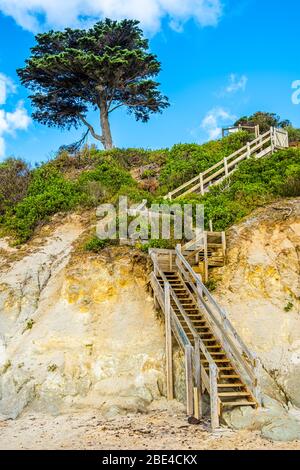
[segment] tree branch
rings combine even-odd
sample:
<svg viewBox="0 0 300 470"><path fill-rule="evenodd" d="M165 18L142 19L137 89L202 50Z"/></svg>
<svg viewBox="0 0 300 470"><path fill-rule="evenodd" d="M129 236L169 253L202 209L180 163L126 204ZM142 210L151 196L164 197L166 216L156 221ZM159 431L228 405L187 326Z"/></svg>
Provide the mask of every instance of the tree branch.
<svg viewBox="0 0 300 470"><path fill-rule="evenodd" d="M117 105L108 111L110 113L119 108L126 105L126 103L121 103Z"/></svg>
<svg viewBox="0 0 300 470"><path fill-rule="evenodd" d="M103 145L104 141L104 138L95 132L95 131L92 125L88 123L83 115L79 114L79 116L81 120L88 128L91 134L95 139L100 141Z"/></svg>

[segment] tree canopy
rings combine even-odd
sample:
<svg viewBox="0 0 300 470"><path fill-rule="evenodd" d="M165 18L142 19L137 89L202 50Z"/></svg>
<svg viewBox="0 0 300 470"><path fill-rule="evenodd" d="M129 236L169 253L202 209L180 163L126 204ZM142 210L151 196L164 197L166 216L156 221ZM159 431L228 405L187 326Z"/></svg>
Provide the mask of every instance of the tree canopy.
<svg viewBox="0 0 300 470"><path fill-rule="evenodd" d="M18 70L19 79L32 93L30 97L34 109L33 118L40 123L65 129L76 128L85 125L92 136L103 144L106 149L114 147L108 116L115 110L124 106L138 121L147 122L151 114L161 112L169 106L168 99L159 90L159 83L154 80L161 70L161 65L156 56L148 51L148 41L144 37L138 21L131 20L114 21L107 19L97 23L89 30L69 29L44 33L36 35L36 44L31 50L31 54L24 67ZM90 122L88 116L90 110L99 111L101 134Z"/></svg>
<svg viewBox="0 0 300 470"><path fill-rule="evenodd" d="M241 117L238 121L236 121L234 125L238 126L239 125L252 126L259 125L261 132L266 132L272 127L279 127L283 128L292 126L290 120L281 120L281 117L274 113L264 112L259 111L250 116L245 116Z"/></svg>

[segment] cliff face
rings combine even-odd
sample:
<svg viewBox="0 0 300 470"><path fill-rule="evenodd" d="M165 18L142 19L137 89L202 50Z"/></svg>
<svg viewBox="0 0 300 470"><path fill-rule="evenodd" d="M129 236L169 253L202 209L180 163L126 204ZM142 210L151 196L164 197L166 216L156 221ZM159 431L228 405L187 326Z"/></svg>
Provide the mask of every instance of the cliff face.
<svg viewBox="0 0 300 470"><path fill-rule="evenodd" d="M285 403L289 402L300 408L300 200L289 200L276 203L269 207L258 211L245 222L231 229L228 235L228 263L219 273L220 277L215 295L227 311L234 325L251 350L256 351L262 362L261 378L265 393Z"/></svg>
<svg viewBox="0 0 300 470"><path fill-rule="evenodd" d="M160 322L156 319L152 300L146 289L147 278L145 264L136 262L128 250L120 248L98 255L87 254L74 249L74 244L83 231L79 217L73 216L60 224L45 237L35 239L21 252L9 248L3 239L1 243L0 260L0 330L1 334L0 357L0 412L3 417L15 417L29 404L33 409L55 413L87 407L100 409L108 415L129 411L144 410L152 400L160 398L164 384L163 364L164 346L163 330Z"/></svg>
<svg viewBox="0 0 300 470"><path fill-rule="evenodd" d="M105 249L100 255L88 254L80 249L82 236L87 227L82 217L74 215L62 220L56 219L20 251L9 247L6 240L0 240L0 417L5 418L16 418L27 405L34 410L58 413L85 408L98 408L108 417L130 411L144 411L153 400L160 399L164 393L164 329L154 310L152 298L147 291L147 272L145 259L138 258L138 254L126 248ZM290 403L300 408L300 200L288 200L258 211L247 221L231 229L228 235L228 258L226 267L214 271L218 281L214 294L226 309L231 320L249 348L257 352L262 362L261 378L264 392L284 404ZM177 351L174 358L177 374L175 382L178 399L184 399L184 378L181 354Z"/></svg>

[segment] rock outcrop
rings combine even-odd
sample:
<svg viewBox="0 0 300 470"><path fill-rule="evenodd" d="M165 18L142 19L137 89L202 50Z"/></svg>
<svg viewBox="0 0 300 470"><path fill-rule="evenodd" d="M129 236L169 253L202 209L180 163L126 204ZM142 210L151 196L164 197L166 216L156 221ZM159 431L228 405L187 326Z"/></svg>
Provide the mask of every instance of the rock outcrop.
<svg viewBox="0 0 300 470"><path fill-rule="evenodd" d="M300 428L299 415L294 409L300 407L300 199L282 201L257 211L246 221L232 228L228 234L227 265L217 273L217 288L214 293L219 302L224 306L233 324L249 348L256 352L261 361L260 380L265 399L266 411L236 410L225 415L226 421L235 428L261 429L265 437L281 440L300 439Z"/></svg>

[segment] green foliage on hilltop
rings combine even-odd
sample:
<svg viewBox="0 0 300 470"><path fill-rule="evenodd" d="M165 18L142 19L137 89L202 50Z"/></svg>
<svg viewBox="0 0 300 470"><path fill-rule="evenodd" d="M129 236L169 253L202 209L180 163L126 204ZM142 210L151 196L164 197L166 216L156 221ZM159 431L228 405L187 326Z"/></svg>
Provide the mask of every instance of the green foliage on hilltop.
<svg viewBox="0 0 300 470"><path fill-rule="evenodd" d="M49 219L51 215L80 208L91 208L105 202L116 203L119 196L128 196L129 203L136 203L146 199L150 202L164 202L162 196L175 187L201 172L242 146L249 138L249 134L241 132L219 140L202 145L192 144L177 144L169 150L117 149L106 151L99 151L93 147L85 149L73 156L63 151L53 160L30 171L27 165L22 161L10 159L0 164L0 181L7 184L0 187L0 231L15 236L16 243L23 243L31 236L35 228ZM252 210L282 197L300 197L300 148L290 148L276 153L272 156L258 160L252 158L240 164L236 172L220 185L213 187L205 196L193 195L177 200L181 203L204 202L206 223L211 219L216 230L223 230L250 214ZM160 185L156 192L145 190L143 176L145 172L155 179L156 170L152 172L153 165L158 169ZM134 178L135 170L142 168L140 181Z"/></svg>
<svg viewBox="0 0 300 470"><path fill-rule="evenodd" d="M211 219L215 230L224 230L248 215L255 209L273 201L279 198L288 197L300 197L300 149L292 148L277 152L272 156L257 160L252 158L240 164L236 172L229 178L219 185L211 188L210 192L203 196L193 195L180 199L181 204L194 202L203 203L205 207L205 215L206 227Z"/></svg>
<svg viewBox="0 0 300 470"><path fill-rule="evenodd" d="M282 120L280 116L275 113L263 112L259 111L250 116L244 116L237 120L234 125L254 126L259 125L261 134L267 132L271 127L284 128L291 127L292 125L290 121L286 119Z"/></svg>

